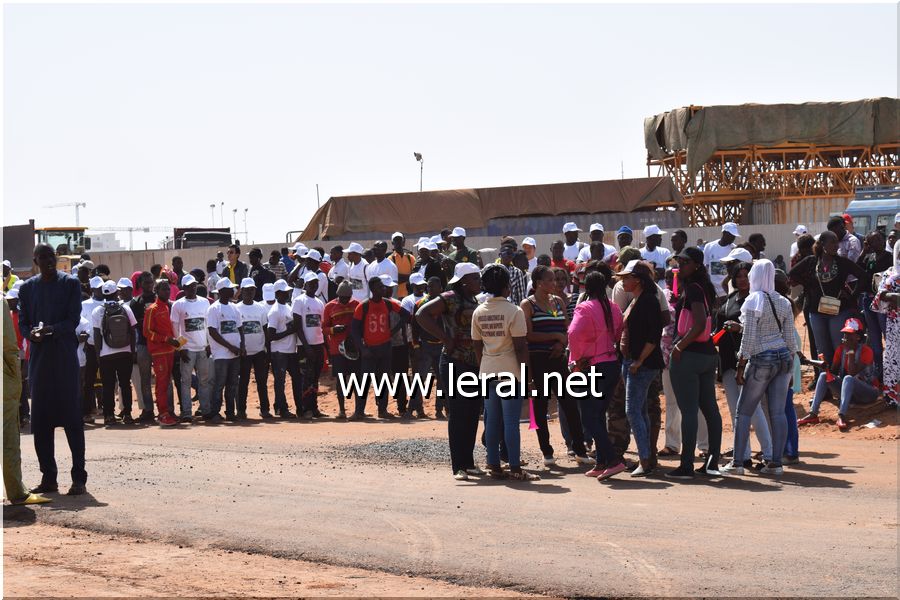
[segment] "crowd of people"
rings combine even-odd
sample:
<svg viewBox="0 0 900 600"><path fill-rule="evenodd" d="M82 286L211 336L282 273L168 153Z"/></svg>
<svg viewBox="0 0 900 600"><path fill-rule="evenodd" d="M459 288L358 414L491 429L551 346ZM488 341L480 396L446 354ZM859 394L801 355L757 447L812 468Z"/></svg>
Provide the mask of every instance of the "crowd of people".
<svg viewBox="0 0 900 600"><path fill-rule="evenodd" d="M447 420L452 473L460 481L477 474L533 481L539 476L522 469L519 418L528 401L545 467L558 461L547 419L549 401L557 397L561 438L571 459L602 480L627 470L636 478L658 470L658 456L680 456L680 465L664 475L678 479L754 471L776 475L799 458L798 426L817 422L821 402L830 397L840 405L837 428L848 429L850 405L884 400L895 405L900 393L900 214L889 237L876 230L860 238L847 215L832 218L816 238L798 225L789 267L765 257L766 239L756 232L743 243L736 223L723 224L718 240L691 246L684 230L668 234L656 225L645 226L641 246L628 226L615 231L615 245L606 243L603 224L591 224L586 242L576 223L566 223L547 254L538 254L535 238L502 237L497 260L485 266L480 252L467 246L461 226L418 240L409 252L402 232L374 244L308 248L302 243L269 254L251 248L245 264L238 244L188 272L181 258L118 277L85 255L70 274L58 272L53 248L38 245L33 255L39 274L17 282L4 262L4 293L17 340L15 367L23 372L15 430L30 421L43 480L33 493L57 490L52 429L64 427L73 456L73 493L82 493L86 479L83 424L153 423L166 427L245 420L252 371L262 419L324 419L317 400L322 371L329 365L333 375L433 374L437 382L433 417ZM474 399L453 392L450 375L511 373L517 379L524 364L530 399L491 380L486 397ZM384 388L374 397L378 419L427 419L424 394L399 387L392 398ZM548 376L568 377L573 373L603 373L601 393L580 397L542 385ZM797 420L792 397L801 387L800 364L814 367L814 399L807 415ZM339 420L365 420L368 390L346 396L338 385ZM721 415L716 400L716 382L722 383L734 432L733 449L723 450ZM487 473L475 464L474 449L480 419L484 419ZM804 356L794 317L803 313L812 357ZM639 461L629 466L623 457L633 435ZM749 439L751 426L760 449L754 456ZM272 399L267 389L270 371L275 386ZM25 497L18 488L8 495L13 500ZM667 403L663 424L660 392ZM703 463L695 470L697 446Z"/></svg>

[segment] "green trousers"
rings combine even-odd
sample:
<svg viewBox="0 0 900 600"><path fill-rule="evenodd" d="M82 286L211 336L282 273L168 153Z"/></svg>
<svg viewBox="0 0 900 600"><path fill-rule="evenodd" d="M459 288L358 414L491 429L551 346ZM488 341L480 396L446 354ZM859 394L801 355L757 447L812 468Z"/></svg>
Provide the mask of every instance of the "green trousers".
<svg viewBox="0 0 900 600"><path fill-rule="evenodd" d="M3 477L7 499L11 501L20 500L29 494L28 490L23 486L21 464L19 417L19 407L18 394L5 394L3 404L3 455L2 459Z"/></svg>

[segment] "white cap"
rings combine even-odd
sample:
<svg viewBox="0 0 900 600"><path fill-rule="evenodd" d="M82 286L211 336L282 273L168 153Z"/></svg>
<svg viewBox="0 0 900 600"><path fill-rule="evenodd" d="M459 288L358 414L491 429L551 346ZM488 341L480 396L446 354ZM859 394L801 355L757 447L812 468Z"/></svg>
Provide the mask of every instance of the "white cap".
<svg viewBox="0 0 900 600"><path fill-rule="evenodd" d="M423 275L419 272L415 272L410 275L409 280L409 285L423 285L427 283Z"/></svg>
<svg viewBox="0 0 900 600"><path fill-rule="evenodd" d="M10 299L14 299L19 297L19 289L14 287L8 291L5 296L6 298Z"/></svg>
<svg viewBox="0 0 900 600"><path fill-rule="evenodd" d="M414 247L419 247L430 240L430 237L426 237L422 236L424 237L420 237L418 241L414 245Z"/></svg>
<svg viewBox="0 0 900 600"><path fill-rule="evenodd" d="M357 253L361 254L364 253L364 249L359 243L353 242L348 247L346 250L347 253Z"/></svg>
<svg viewBox="0 0 900 600"><path fill-rule="evenodd" d="M562 230L563 232L564 233L581 231L579 227L573 222L569 222L565 223Z"/></svg>
<svg viewBox="0 0 900 600"><path fill-rule="evenodd" d="M394 232L391 236L391 240L392 240L398 237L405 238L405 237L401 232L397 231L398 232Z"/></svg>
<svg viewBox="0 0 900 600"><path fill-rule="evenodd" d="M304 253L307 249L307 245L306 247L303 243L298 243L294 245L292 249L295 254L300 254Z"/></svg>
<svg viewBox="0 0 900 600"><path fill-rule="evenodd" d="M536 242L534 238L532 237L527 237L522 241L522 245L529 245L536 248Z"/></svg>
<svg viewBox="0 0 900 600"><path fill-rule="evenodd" d="M646 226L643 230L643 234L645 238L654 235L662 235L666 233L666 232L659 229L658 225L655 224Z"/></svg>
<svg viewBox="0 0 900 600"><path fill-rule="evenodd" d="M318 274L314 272L308 271L303 275L303 281L304 283L312 281L318 281Z"/></svg>
<svg viewBox="0 0 900 600"><path fill-rule="evenodd" d="M312 249L314 250L310 250L302 257L305 258L312 258L313 260L321 262L322 258L321 254L316 250Z"/></svg>
<svg viewBox="0 0 900 600"><path fill-rule="evenodd" d="M432 243L439 244L443 243L443 240L440 234L438 234L431 237L430 240Z"/></svg>
<svg viewBox="0 0 900 600"><path fill-rule="evenodd" d="M448 281L449 284L455 283L465 276L474 273L480 273L480 269L476 264L469 262L463 262L455 265L453 278Z"/></svg>
<svg viewBox="0 0 900 600"><path fill-rule="evenodd" d="M185 288L188 286L197 282L196 278L190 274L186 274L182 277L180 287Z"/></svg>
<svg viewBox="0 0 900 600"><path fill-rule="evenodd" d="M219 279L215 286L217 292L223 289L234 289L234 285L229 278L225 277Z"/></svg>
<svg viewBox="0 0 900 600"><path fill-rule="evenodd" d="M895 216L895 224L900 223L900 212L898 212Z"/></svg>
<svg viewBox="0 0 900 600"><path fill-rule="evenodd" d="M430 251L436 251L438 250L438 246L435 242L429 241L422 246L424 247Z"/></svg>
<svg viewBox="0 0 900 600"><path fill-rule="evenodd" d="M262 292L263 301L275 301L275 285L271 283L267 283L263 285Z"/></svg>
<svg viewBox="0 0 900 600"><path fill-rule="evenodd" d="M599 231L604 232L604 228L602 224L600 223L592 223L590 226L589 231L591 232L595 231Z"/></svg>
<svg viewBox="0 0 900 600"><path fill-rule="evenodd" d="M241 280L239 287L242 289L247 288L255 288L256 284L254 280L250 277L246 277Z"/></svg>
<svg viewBox="0 0 900 600"><path fill-rule="evenodd" d="M132 282L129 278L125 277L123 277L119 279L117 283L117 287L122 288L133 288L133 286Z"/></svg>
<svg viewBox="0 0 900 600"><path fill-rule="evenodd" d="M282 292L289 291L290 287L287 282L283 279L278 279L273 285L273 292Z"/></svg>
<svg viewBox="0 0 900 600"><path fill-rule="evenodd" d="M734 248L727 256L722 258L720 262L728 262L737 261L748 262L752 262L753 260L752 256L749 251L743 248Z"/></svg>
<svg viewBox="0 0 900 600"><path fill-rule="evenodd" d="M104 282L102 278L98 276L93 276L89 281L90 286L92 289L99 288L103 286Z"/></svg>
<svg viewBox="0 0 900 600"><path fill-rule="evenodd" d="M117 285L115 281L110 280L103 283L101 288L104 295L109 295L117 292Z"/></svg>
<svg viewBox="0 0 900 600"><path fill-rule="evenodd" d="M331 261L330 255L326 254L327 255L323 256L321 261L327 263L332 264L332 259Z"/></svg>
<svg viewBox="0 0 900 600"><path fill-rule="evenodd" d="M808 233L808 231L807 227L801 224L798 224L793 231L794 235L804 235Z"/></svg>
<svg viewBox="0 0 900 600"><path fill-rule="evenodd" d="M722 226L721 231L729 233L736 237L740 237L737 224L731 222L727 222Z"/></svg>
<svg viewBox="0 0 900 600"><path fill-rule="evenodd" d="M466 231L464 228L460 227L454 227L450 235L450 237L466 237Z"/></svg>
<svg viewBox="0 0 900 600"><path fill-rule="evenodd" d="M2 264L7 267L10 268L11 268L11 262L8 260L3 260Z"/></svg>
<svg viewBox="0 0 900 600"><path fill-rule="evenodd" d="M393 287L397 285L392 279L390 275L386 274L383 274L378 276L383 285L387 287Z"/></svg>

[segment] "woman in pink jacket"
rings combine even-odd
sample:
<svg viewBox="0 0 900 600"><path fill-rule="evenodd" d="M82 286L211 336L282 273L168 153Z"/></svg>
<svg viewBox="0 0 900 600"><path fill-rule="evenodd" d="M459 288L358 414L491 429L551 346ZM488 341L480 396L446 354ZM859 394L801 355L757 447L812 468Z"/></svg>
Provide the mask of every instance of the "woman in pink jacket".
<svg viewBox="0 0 900 600"><path fill-rule="evenodd" d="M623 316L618 306L610 302L606 294L607 281L603 274L592 271L585 280L587 299L577 305L568 332L571 370L584 373L597 372L604 374L602 378L597 378L599 396L590 394L578 400L585 429L593 437L597 454L597 466L584 474L602 480L625 470L625 465L618 459L609 438L606 425L606 414L609 403L620 376L621 366L616 351L616 344L623 330Z"/></svg>

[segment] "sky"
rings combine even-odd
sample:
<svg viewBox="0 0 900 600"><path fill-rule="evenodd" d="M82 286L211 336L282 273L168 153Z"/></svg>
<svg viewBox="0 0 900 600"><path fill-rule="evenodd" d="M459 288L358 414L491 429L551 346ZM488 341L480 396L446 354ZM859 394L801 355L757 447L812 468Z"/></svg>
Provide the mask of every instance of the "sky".
<svg viewBox="0 0 900 600"><path fill-rule="evenodd" d="M835 101L897 95L897 5L857 5L609 5L344 5L292 4L4 5L3 212L5 224L74 225L74 208L42 208L50 204L85 202L80 223L90 227L207 226L220 224L220 204L224 202L224 225L232 226L232 210L238 209L237 229L243 231L243 209L247 208L247 243L283 242L287 231L303 229L317 207L316 184L323 204L330 196L417 191L420 170L412 152L424 154L424 189L520 185L647 176L643 118L686 105ZM135 246L155 246L166 233L135 233Z"/></svg>

